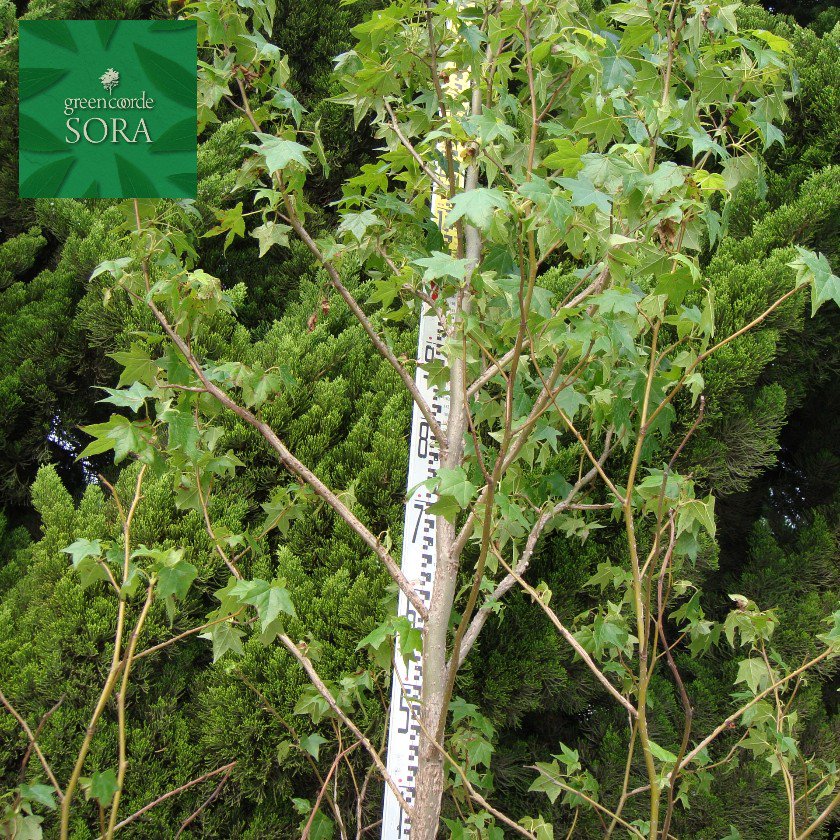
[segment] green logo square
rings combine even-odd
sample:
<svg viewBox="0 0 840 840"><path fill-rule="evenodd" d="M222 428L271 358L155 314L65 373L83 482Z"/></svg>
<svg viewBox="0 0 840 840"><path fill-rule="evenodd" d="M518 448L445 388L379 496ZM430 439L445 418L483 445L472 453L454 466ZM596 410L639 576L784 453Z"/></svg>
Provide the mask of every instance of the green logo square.
<svg viewBox="0 0 840 840"><path fill-rule="evenodd" d="M41 20L19 22L19 193L20 197L196 198L197 35L195 21L81 21Z"/></svg>

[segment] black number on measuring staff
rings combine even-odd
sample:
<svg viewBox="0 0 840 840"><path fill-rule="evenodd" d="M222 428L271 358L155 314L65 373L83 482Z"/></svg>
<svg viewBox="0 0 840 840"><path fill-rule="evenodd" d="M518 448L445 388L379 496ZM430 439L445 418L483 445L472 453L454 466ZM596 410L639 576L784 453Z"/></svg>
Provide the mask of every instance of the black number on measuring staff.
<svg viewBox="0 0 840 840"><path fill-rule="evenodd" d="M417 455L421 458L427 458L429 451L429 441L430 429L426 420L421 420L418 430Z"/></svg>
<svg viewBox="0 0 840 840"><path fill-rule="evenodd" d="M414 503L414 508L418 510L418 514L412 537L412 543L416 543L419 530L425 509L425 502L419 501Z"/></svg>

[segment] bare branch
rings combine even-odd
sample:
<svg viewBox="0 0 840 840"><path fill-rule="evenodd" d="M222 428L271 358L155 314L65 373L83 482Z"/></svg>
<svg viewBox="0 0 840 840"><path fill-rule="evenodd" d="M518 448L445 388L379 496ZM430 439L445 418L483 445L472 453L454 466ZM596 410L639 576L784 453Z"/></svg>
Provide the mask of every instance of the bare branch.
<svg viewBox="0 0 840 840"><path fill-rule="evenodd" d="M542 514L532 528L526 541L525 547L514 569L515 574L521 577L527 570L538 541L545 527L551 519L563 510L572 507L572 501L584 487L591 483L598 473L594 467L579 479L563 500ZM463 640L458 665L460 669L476 641L494 606L518 581L512 572L502 580L476 613ZM603 467L612 449L612 430L607 435L603 452L599 459L599 464Z"/></svg>
<svg viewBox="0 0 840 840"><path fill-rule="evenodd" d="M278 638L294 657L304 670L315 688L326 701L332 710L342 722L368 751L386 783L391 790L403 810L408 814L412 814L412 809L405 800L381 759L379 753L366 737L338 705L335 699L316 671L309 658L305 656L298 646L286 634L280 634Z"/></svg>
<svg viewBox="0 0 840 840"><path fill-rule="evenodd" d="M393 110L390 104L387 100L383 100L385 108L389 115L391 122L391 126L401 143L411 155L418 164L423 172L431 179L436 186L442 190L446 190L448 186L425 162L413 145L404 134L400 128Z"/></svg>
<svg viewBox="0 0 840 840"><path fill-rule="evenodd" d="M119 830L130 824L146 813L165 801L205 781L222 773L229 774L236 765L238 761L233 761L186 783L168 792L157 798L122 821L116 824L115 831ZM97 840L104 840L101 836Z"/></svg>
<svg viewBox="0 0 840 840"><path fill-rule="evenodd" d="M0 689L0 702L15 719L21 727L29 740L30 749L35 751L38 758L60 801L63 801L64 795L43 753L38 745L36 736L31 729L25 720L10 703ZM46 718L58 707L58 703L47 713Z"/></svg>
<svg viewBox="0 0 840 840"><path fill-rule="evenodd" d="M631 717L637 717L638 711L629 700L616 689L594 662L589 654L559 619L553 610L544 602L539 593L509 566L497 551L495 556L516 582L520 584L543 610L555 626L558 631L588 667L595 677L618 702L627 710Z"/></svg>
<svg viewBox="0 0 840 840"><path fill-rule="evenodd" d="M307 484L334 510L381 560L388 572L421 616L426 618L426 609L411 583L407 579L394 559L381 543L327 485L289 451L271 427L246 408L240 405L207 377L198 361L185 341L173 328L164 314L149 297L146 303L167 335L176 346L206 391L225 407L257 430L275 451L283 465ZM144 261L143 270L148 285L148 265Z"/></svg>
<svg viewBox="0 0 840 840"><path fill-rule="evenodd" d="M185 829L214 801L218 796L232 773L233 766L230 766L224 774L218 785L207 799L181 824L175 837L175 840L179 838Z"/></svg>

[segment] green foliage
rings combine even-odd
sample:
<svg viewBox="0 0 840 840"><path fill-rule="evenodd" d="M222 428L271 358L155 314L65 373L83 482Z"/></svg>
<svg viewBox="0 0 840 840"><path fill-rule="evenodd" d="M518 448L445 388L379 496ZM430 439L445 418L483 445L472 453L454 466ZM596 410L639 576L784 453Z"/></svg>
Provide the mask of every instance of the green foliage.
<svg viewBox="0 0 840 840"><path fill-rule="evenodd" d="M787 417L802 401L805 389L827 381L833 368L835 312L825 309L803 340L804 319L810 307L807 301L791 301L765 326L746 335L711 359L706 367L706 410L704 421L691 445L691 456L716 491L726 493L744 489L752 478L774 463L780 431ZM747 236L725 238L706 269L714 290L719 330L730 331L760 315L783 289L782 278L797 253L792 244L804 244L825 250L830 256L837 253L831 234L832 221L840 210L840 170L829 166L805 181L797 197L765 215Z"/></svg>
<svg viewBox="0 0 840 840"><path fill-rule="evenodd" d="M9 210L13 236L0 245L0 438L5 499L22 502L38 461L51 459L43 438L57 415L65 427L93 423L93 458L112 447L124 460L117 488L130 493L134 454L157 470L138 513L137 536L163 587L142 642L156 644L207 619L227 618L207 631L137 663L129 699L129 771L122 809L129 814L167 790L235 759L222 807L210 807L184 836L290 837L309 821L320 786L309 759L326 772L337 750L330 713L282 645L264 646L281 629L303 640L319 671L362 728L381 736L392 639L406 656L419 647L415 633L389 616L393 601L377 562L343 522L294 489L253 428L185 393L164 402L156 385L192 382L176 352L165 349L150 314L129 305L117 285L139 279L122 243L123 210L104 202L43 202ZM540 174L513 195L501 177L457 201L451 218L474 223L496 247L483 274L495 324L517 321L516 285L496 271L509 217L532 222L545 252L556 228L569 239L560 267L541 275L533 304L535 329L549 324L549 307L581 279L572 269L604 257L621 285L596 298L602 313L586 327L609 346L601 361L613 371L644 346L636 305L656 318L656 293L676 302L663 331L708 347L713 299L717 338L758 316L793 283L792 261L811 267L818 298L827 296L822 264L795 247L815 248L836 265L837 168L836 42L751 8L738 12L741 29L767 30L790 39L802 87L784 149L767 112L739 113L740 129L761 134L768 190L742 181L729 214L729 235L703 264L703 291L692 265L682 265L663 287L646 271L652 254L619 233L597 247L599 223L628 196L660 214L646 232L667 241L669 212L691 216L711 192L725 193L741 174L697 124L672 133L683 165L666 160L642 176L639 160L609 144L622 135L622 88L652 84L639 65L611 55L592 78L574 79L582 101L591 83L607 98L603 110L573 106L575 134L546 141ZM221 105L199 156L199 218L170 209L173 251L188 264L187 294L177 295L162 265L154 291L225 389L249 406L388 544L399 544L408 406L394 373L376 354L308 253L270 213L277 196L244 197L257 160L245 158L246 123ZM806 303L794 298L759 329L725 347L703 365L705 416L666 490L679 506L687 573L696 584L679 590L666 627L689 629L691 645L675 650L696 710L695 732L706 733L731 711L730 690L759 690L771 674L757 647L737 651L712 645L710 626L740 642L773 612L775 652L789 667L816 653L821 618L836 608L836 515L826 508L789 533L760 520L747 552L726 552L719 576L713 498L745 489L775 463L785 423L835 372L837 315L828 304L805 332ZM561 837L582 798L556 786L557 778L590 795L620 789L627 739L626 719L527 596L511 592L497 609L459 680L450 744L477 787L486 787L515 816L543 811ZM52 468L43 468L31 490L42 533L30 546L24 531L0 528L0 667L5 692L32 724L64 693L64 701L45 727L42 744L61 780L67 778L112 646L116 604L96 560L119 540L115 508L95 486L74 502ZM325 59L349 46L348 30L367 6L279 4L273 38L288 53L292 74L275 105L289 117L288 135L257 135L250 151L300 184L304 169L315 170L298 198L320 231L331 218L323 206L370 155L370 138L352 131L348 110L322 98L340 89L327 73ZM400 285L436 279L454 289L467 275L466 260L443 254L424 228L428 187L420 187L413 203L394 204L383 173L363 166L337 233L343 280L354 295L384 307L376 322L400 354L413 355L416 339L398 324L416 318ZM637 643L624 616L627 563L600 565L619 554L620 531L569 516L542 542L529 571L586 648L618 664ZM776 726L757 718L749 746L715 784L702 768L681 782L691 811L678 807L672 832L679 837L774 837L787 818L773 748ZM581 449L545 424L515 480L498 495L498 526L512 543L530 526L519 483L543 472L536 503L561 497L580 468ZM557 402L570 419L602 424L609 410L628 434L640 388L627 363L622 389L609 390L599 374L562 392ZM821 677L801 688L784 736L801 737L800 752L829 763L837 750L836 728ZM17 803L3 821L50 819L39 765L30 762L27 786L15 787L25 739L6 717L0 763ZM116 744L116 722L107 714L85 768L89 800L77 806L73 832L84 837L97 820L95 800L109 802ZM672 764L682 736L679 695L666 674L650 684L651 749L662 773ZM459 139L474 138L514 167L524 120L492 112L448 127ZM157 807L125 836L168 836L212 791L212 780ZM396 285L372 252L365 272L348 248L394 230L413 213L414 230L392 240L407 257ZM455 520L471 504L483 480L473 464L440 474L440 511ZM688 395L655 431L662 453L690 427L698 409ZM445 817L454 837L505 836L485 813L461 821L450 801ZM241 557L245 583L232 583L202 522L201 494L220 545ZM652 512L664 477L659 463L638 484L640 504ZM693 253L719 236L713 215L692 220ZM398 174L417 186L423 176L395 144L387 153ZM689 148L694 159L710 150L713 163L689 181L686 168ZM331 836L332 817L324 806L312 819L312 836ZM701 100L735 81L711 77L697 80ZM598 818L582 806L580 836L598 836ZM407 120L415 139L429 130L419 105ZM500 415L487 400L485 453ZM529 792L534 761L549 801ZM327 157L320 161L311 133L319 119ZM107 410L93 407L93 386L106 387ZM589 335L580 333L566 347L579 358ZM728 620L727 592L746 593ZM543 817L531 817L528 829L548 838ZM624 818L641 822L644 810L631 801ZM380 806L378 789L366 805L372 823ZM637 756L633 785L645 785L645 769ZM44 11L78 17L72 3ZM559 49L593 49L556 38ZM667 377L654 389L658 400L673 380ZM256 208L264 217L256 227L246 215ZM450 774L455 802L461 779ZM516 409L527 410L527 386Z"/></svg>
<svg viewBox="0 0 840 840"><path fill-rule="evenodd" d="M0 445L0 505L26 509L29 489L39 463L58 461L74 487L84 482L83 472L67 464L64 444L78 452L76 426L106 417L90 396L92 387L109 383L115 367L105 356L109 352L128 349L126 337L131 329L143 328L122 301L103 302L103 278L89 278L94 266L120 252L113 250L118 215L108 201L23 202L16 200L16 136L10 133L16 122L16 97L4 95L0 113L8 116L0 121L0 159L10 162L0 173L0 216L5 239L0 245ZM334 196L339 179L363 161L370 143L352 132L346 110L320 100L329 88L329 60L348 46L348 26L363 15L366 7L339 8L335 3L279 9L275 31L283 44L293 44L289 57L296 79L305 81L298 94L319 113L304 117L309 129L319 117L334 180L316 187L321 200ZM248 279L249 293L242 311L247 325L263 333L271 324L265 313L281 314L289 298L296 296L300 277L314 274L311 261L299 242L255 266L247 249L216 247L212 239L203 250L208 270ZM235 183L235 169L242 162L241 123L229 118L202 143L199 155L199 207L219 206ZM25 18L128 18L148 16L152 5L148 2L79 4L74 0L30 2ZM14 9L11 3L1 6L12 47L1 52L0 79L8 92L16 91L16 35ZM312 50L313 31L319 26L317 51ZM63 444L47 440L52 429ZM100 459L95 468L105 468L105 461Z"/></svg>
<svg viewBox="0 0 840 840"><path fill-rule="evenodd" d="M840 30L830 27L820 35L811 28L798 26L789 18L774 15L756 6L744 6L738 13L739 23L746 28L765 29L791 42L793 66L797 77L796 95L789 104L790 118L785 127L784 145L776 145L766 153L767 196L755 196L750 209L745 208L749 221L760 219L765 211L787 202L807 178L824 167L837 163L838 147L840 143L840 70L837 65L836 54L840 38Z"/></svg>
<svg viewBox="0 0 840 840"><path fill-rule="evenodd" d="M29 270L35 261L38 254L47 243L38 228L34 227L28 231L6 240L0 246L0 288L4 288L12 284L16 277Z"/></svg>
<svg viewBox="0 0 840 840"><path fill-rule="evenodd" d="M238 812L208 817L222 834L259 837L286 830L293 816L273 798L293 789L314 799L317 791L300 758L278 768L274 732L277 724L265 710L260 694L288 721L306 682L286 652L274 645L269 652L255 639L244 642L242 659L231 669L224 657L209 671L210 646L206 640L189 641L137 664L137 684L150 694L133 693L129 704L132 765L127 778L125 809L136 809L171 788L235 758L240 763L230 783L240 801ZM279 430L335 485L352 486L358 512L380 530L397 517L403 492L404 470L400 433L408 418L404 399L394 392L392 372L366 351L361 330L335 305L309 333L305 324L321 293L317 284L302 282L300 302L258 342L250 345L244 335L234 337L253 363L288 358L295 382L264 407ZM94 540L114 526L114 509L91 487L77 511L53 470L43 470L32 492L45 533L31 548L16 552L6 573L18 581L3 600L5 646L0 671L15 676L3 691L35 720L59 697L45 687L74 687L44 733L44 750L56 757L56 774L65 779L96 694L97 651L109 646L115 605L100 582L92 582L92 603L62 550L75 541ZM247 478L211 495L210 510L217 533L241 534L250 521L257 553L249 552L242 563L251 580L285 578L306 618L306 629L323 642L319 667L330 680L365 662L365 655L353 653L357 640L375 626L385 594L377 566L362 555L346 527L314 512L281 525L276 514L278 470L243 424L229 423L219 446L239 452L248 464ZM171 491L173 476L165 475L148 485L138 515L136 540L157 550L167 544L188 549L184 558L199 574L170 631L164 604L154 608L143 646L150 646L201 622L219 603L211 597L207 582L222 584L226 571L207 540L200 512L177 513ZM197 791L156 810L137 832L161 830L185 818L209 792ZM256 581L244 599L255 602L264 629L270 629L275 607L288 608L279 591ZM89 766L113 762L114 721L107 719ZM265 516L259 504L267 500L270 525L283 528L283 546L275 549L263 531ZM233 748L225 732L241 724L254 733ZM10 727L10 749L2 763L15 773L17 733ZM266 776L280 787L266 799ZM383 713L376 703L368 710L381 725ZM124 475L117 489L128 493L130 476ZM242 682L241 673L259 694Z"/></svg>

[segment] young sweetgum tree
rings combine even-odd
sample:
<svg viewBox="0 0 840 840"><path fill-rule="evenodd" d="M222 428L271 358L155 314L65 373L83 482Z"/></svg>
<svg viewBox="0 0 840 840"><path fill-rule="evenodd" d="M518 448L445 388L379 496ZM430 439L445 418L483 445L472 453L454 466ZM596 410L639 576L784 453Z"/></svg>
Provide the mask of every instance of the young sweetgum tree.
<svg viewBox="0 0 840 840"><path fill-rule="evenodd" d="M692 569L715 534L714 504L680 468L680 455L704 413L704 361L801 295L810 294L813 310L830 299L840 304L840 284L823 257L801 249L790 258L788 292L764 303L733 335L719 335L699 255L713 249L725 226L727 200L740 182L757 175L756 151L780 142L788 87L787 42L764 30L738 31L732 3L630 0L584 16L572 2L394 2L356 28L357 47L336 60L342 100L382 140L378 159L345 184L335 235L317 235L304 193L305 180L324 158L317 132L300 131L301 107L286 89L287 64L262 33L271 29L263 4L209 0L183 10L200 21L199 128L212 127L219 109L238 109L246 155L231 204L218 209L215 226L195 219L189 203L129 202L126 257L99 266L155 325L123 359L126 371L109 400L136 413L91 428L90 452L114 451L153 470L172 469L180 506L198 510L231 578L203 629L218 656L234 657L246 632L286 648L312 680L311 714L332 719L410 812L412 840L437 837L444 797L451 797L462 817L448 822L455 837L555 836L540 814L515 820L492 806L491 735L480 713L457 697L459 670L513 589L522 587L626 716L629 746L623 788L602 791L576 752L563 745L533 768L534 788L568 807L571 837L580 813L596 813L604 836L668 838L678 809L741 749L766 758L785 781L789 838L816 836L838 802L832 770L812 766L796 747L798 718L790 703L803 676L840 654L840 610L824 628L817 656L789 665L773 652L774 613L738 594L723 625L706 618ZM442 454L436 479L437 569L429 605L399 569L400 521L374 534L354 511L352 488L328 486L288 448L262 410L285 384L283 358L269 369L214 355L213 320L235 310L234 278L212 276L196 266L195 235L243 236L248 224L256 259L298 237L320 263L335 306L346 306L417 405ZM271 498L261 535L324 504L359 537L359 551L372 553L424 622L421 635L393 616L361 643L387 671L391 638L399 654L422 656L424 683L417 712L422 730L416 796L410 805L400 796L381 759L380 747L353 721L353 694L371 689L357 674L338 690L320 678L309 652L318 640L289 637L283 617L295 613L295 592L282 581L249 580L240 570L255 534L231 534L207 513L213 489L241 464L217 446L231 413L258 431L292 480ZM70 547L74 563L121 599L117 646L97 716L116 686L122 707L137 635L151 603L159 597L174 609L196 574L175 552L129 545L131 519L144 479L140 471L134 498L122 506L124 541L113 549L88 540ZM584 539L596 528L616 536L591 582L603 595L595 608L566 625L552 607L565 598L528 574L534 551L553 529ZM720 643L741 651L731 715L699 733L673 650L698 658ZM415 362L393 350L395 331L413 326L424 306L438 314L444 338L440 356L422 363L423 376L449 398L449 418L442 426L415 384ZM683 734L676 752L657 743L649 728L649 689L654 676L671 681L682 702ZM355 818L328 796L316 802L304 830L311 831L319 806L343 837ZM63 837L97 717L61 796ZM123 741L109 820L114 831L128 747ZM442 231L428 212L432 191L449 202ZM630 769L640 760L647 782L630 790ZM360 268L365 281L351 294L346 280Z"/></svg>

